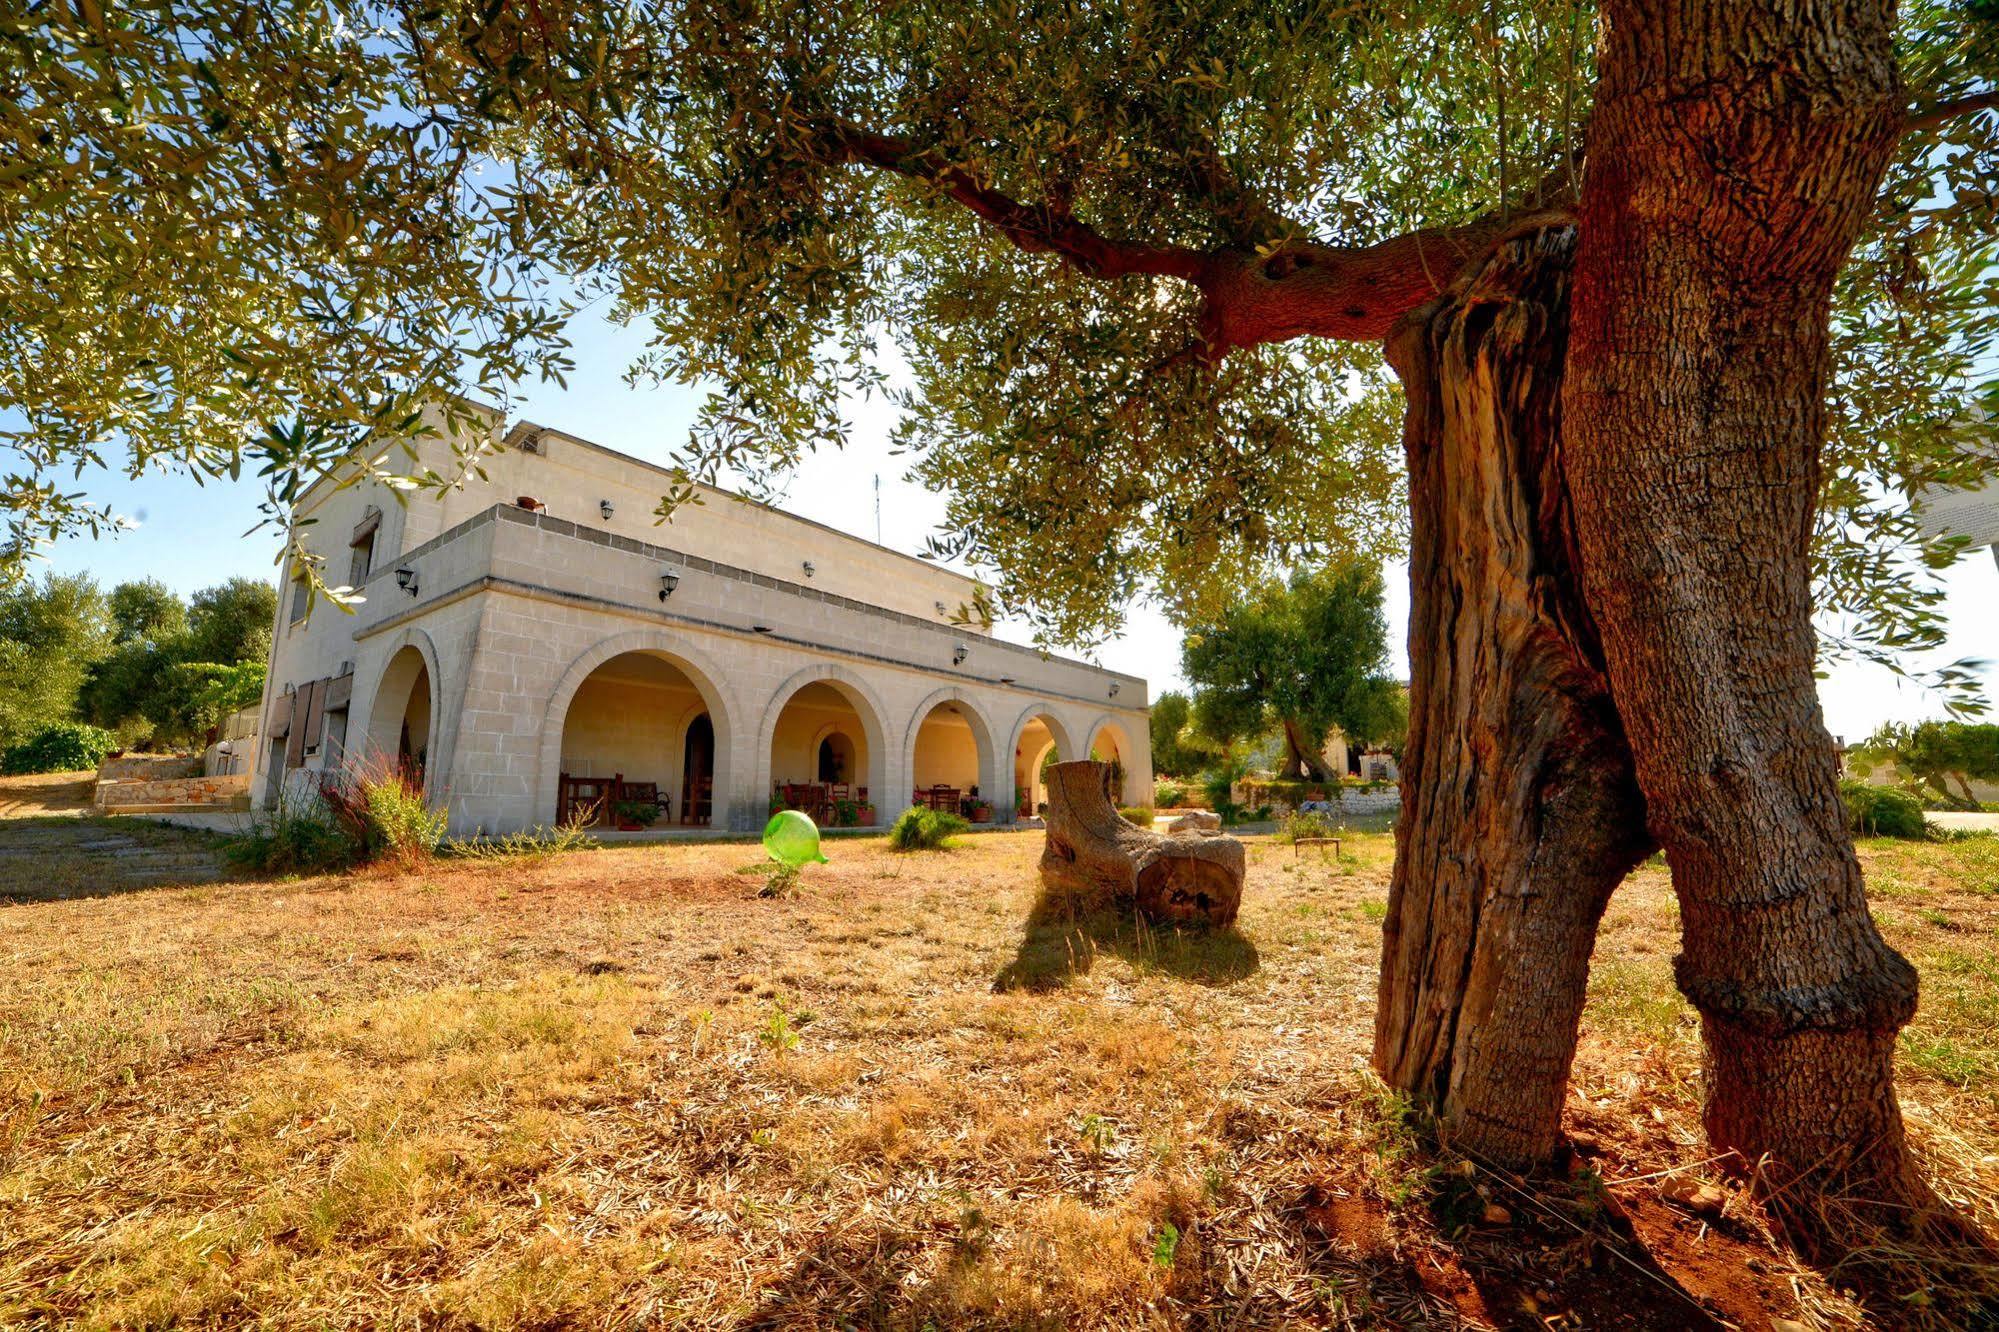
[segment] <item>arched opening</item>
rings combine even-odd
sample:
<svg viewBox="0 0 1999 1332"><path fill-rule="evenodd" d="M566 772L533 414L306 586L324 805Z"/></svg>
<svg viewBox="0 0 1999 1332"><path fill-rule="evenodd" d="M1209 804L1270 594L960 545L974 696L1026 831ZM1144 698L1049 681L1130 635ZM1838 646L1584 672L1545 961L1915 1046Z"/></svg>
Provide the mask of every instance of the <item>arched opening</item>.
<svg viewBox="0 0 1999 1332"><path fill-rule="evenodd" d="M578 685L562 718L556 818L559 823L580 822L644 828L662 824L705 826L712 820L716 755L715 728L702 687L686 667L661 652L635 650L608 657Z"/></svg>
<svg viewBox="0 0 1999 1332"><path fill-rule="evenodd" d="M992 822L1006 807L1006 794L982 789L990 751L990 737L982 719L962 700L941 700L922 713L914 732L910 758L912 778L912 802L958 813L977 822Z"/></svg>
<svg viewBox="0 0 1999 1332"><path fill-rule="evenodd" d="M1038 715L1029 720L1020 732L1013 757L1016 815L1023 818L1038 816L1047 804L1047 786L1043 774L1048 765L1063 759L1049 721Z"/></svg>
<svg viewBox="0 0 1999 1332"><path fill-rule="evenodd" d="M820 740L818 749L815 780L824 783L853 783L859 771L857 764L858 751L854 739L843 731L833 730Z"/></svg>
<svg viewBox="0 0 1999 1332"><path fill-rule="evenodd" d="M837 681L817 680L804 685L789 697L775 719L770 739L771 791L774 807L800 809L823 826L855 826L876 823L875 792L869 775L877 757L871 737L880 735L847 687Z"/></svg>
<svg viewBox="0 0 1999 1332"><path fill-rule="evenodd" d="M1100 723L1091 738L1088 757L1107 765L1106 790L1113 804L1122 807L1150 803L1150 773L1138 774L1129 770L1128 756L1134 751L1120 727L1114 723ZM1147 791L1142 798L1138 793L1141 779Z"/></svg>
<svg viewBox="0 0 1999 1332"><path fill-rule="evenodd" d="M364 764L381 766L403 774L410 783L422 790L426 783L433 737L433 684L425 655L415 645L405 645L394 653L384 670L371 708L366 750L360 758Z"/></svg>

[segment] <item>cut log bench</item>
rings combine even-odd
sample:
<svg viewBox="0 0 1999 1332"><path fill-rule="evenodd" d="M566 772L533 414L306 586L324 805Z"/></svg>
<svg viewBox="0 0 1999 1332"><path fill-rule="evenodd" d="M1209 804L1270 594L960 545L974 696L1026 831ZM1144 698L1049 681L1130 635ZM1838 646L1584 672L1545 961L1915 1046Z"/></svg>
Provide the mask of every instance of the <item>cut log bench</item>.
<svg viewBox="0 0 1999 1332"><path fill-rule="evenodd" d="M1053 764L1045 772L1047 790L1046 841L1039 871L1047 889L1085 895L1101 893L1118 902L1131 902L1142 916L1155 923L1223 928L1234 924L1240 905L1246 866L1243 844L1216 832L1193 831L1163 836L1124 820L1111 803L1106 786L1107 764L1086 760Z"/></svg>

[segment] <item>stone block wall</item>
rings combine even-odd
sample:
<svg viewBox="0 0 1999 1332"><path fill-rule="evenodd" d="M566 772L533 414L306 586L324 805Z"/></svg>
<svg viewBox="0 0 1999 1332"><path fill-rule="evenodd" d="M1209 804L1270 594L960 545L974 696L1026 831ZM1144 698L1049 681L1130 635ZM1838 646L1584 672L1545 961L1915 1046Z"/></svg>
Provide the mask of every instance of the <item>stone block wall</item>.
<svg viewBox="0 0 1999 1332"><path fill-rule="evenodd" d="M251 777L247 772L233 775L99 781L94 792L94 807L106 813L192 809L224 809L247 808Z"/></svg>
<svg viewBox="0 0 1999 1332"><path fill-rule="evenodd" d="M200 775L202 768L202 756L182 754L124 754L104 759L97 768L98 782L115 781L172 779Z"/></svg>

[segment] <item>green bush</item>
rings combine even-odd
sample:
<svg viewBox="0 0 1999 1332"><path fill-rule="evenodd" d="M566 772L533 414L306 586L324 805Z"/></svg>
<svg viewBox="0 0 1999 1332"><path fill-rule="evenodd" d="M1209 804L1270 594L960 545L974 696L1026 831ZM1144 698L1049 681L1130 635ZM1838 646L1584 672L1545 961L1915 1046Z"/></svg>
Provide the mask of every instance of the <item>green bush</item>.
<svg viewBox="0 0 1999 1332"><path fill-rule="evenodd" d="M1841 783L1841 795L1845 804L1849 831L1856 836L1881 836L1912 839L1925 838L1928 832L1921 802L1909 793L1893 788L1872 786L1861 782L1849 780Z"/></svg>
<svg viewBox="0 0 1999 1332"><path fill-rule="evenodd" d="M1155 811L1149 807L1122 807L1117 813L1127 821L1147 830L1152 828L1155 818Z"/></svg>
<svg viewBox="0 0 1999 1332"><path fill-rule="evenodd" d="M15 775L95 769L104 756L115 748L115 739L109 732L93 726L75 723L59 723L42 727L0 755L0 772Z"/></svg>
<svg viewBox="0 0 1999 1332"><path fill-rule="evenodd" d="M1282 821L1276 835L1276 841L1290 843L1302 838L1339 836L1339 830L1330 814L1318 811L1302 812L1289 813Z"/></svg>
<svg viewBox="0 0 1999 1332"><path fill-rule="evenodd" d="M1161 809L1172 809L1180 807L1185 800L1186 792L1182 786L1171 782L1159 782L1155 789L1155 806Z"/></svg>
<svg viewBox="0 0 1999 1332"><path fill-rule="evenodd" d="M328 871L362 863L390 861L407 870L420 865L442 849L448 815L431 808L421 787L400 772L345 774L325 780L316 791L293 786L282 792L275 805L231 849L231 857L244 867L270 873L304 873Z"/></svg>
<svg viewBox="0 0 1999 1332"><path fill-rule="evenodd" d="M348 795L358 809L358 831L363 860L392 860L407 869L430 859L445 837L447 814L431 808L421 787L398 772L382 776L364 776L353 782Z"/></svg>
<svg viewBox="0 0 1999 1332"><path fill-rule="evenodd" d="M942 848L949 837L967 831L970 825L965 819L953 813L917 806L904 810L888 832L891 849L902 851Z"/></svg>
<svg viewBox="0 0 1999 1332"><path fill-rule="evenodd" d="M345 868L359 859L359 847L335 819L326 802L314 791L287 785L274 804L259 816L249 832L231 841L224 852L233 863L246 870L275 875L321 873Z"/></svg>

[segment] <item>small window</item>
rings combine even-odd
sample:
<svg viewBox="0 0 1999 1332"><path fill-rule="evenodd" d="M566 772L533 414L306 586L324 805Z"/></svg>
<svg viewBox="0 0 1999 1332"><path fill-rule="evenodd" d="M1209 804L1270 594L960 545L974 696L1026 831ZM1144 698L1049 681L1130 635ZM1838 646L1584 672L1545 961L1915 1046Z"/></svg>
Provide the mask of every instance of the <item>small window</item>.
<svg viewBox="0 0 1999 1332"><path fill-rule="evenodd" d="M371 569L375 532L371 529L367 534L354 542L352 546L348 586L358 589L364 582Z"/></svg>
<svg viewBox="0 0 1999 1332"><path fill-rule="evenodd" d="M310 598L310 587L307 579L302 575L294 577L289 620L291 624L296 624L305 618Z"/></svg>

